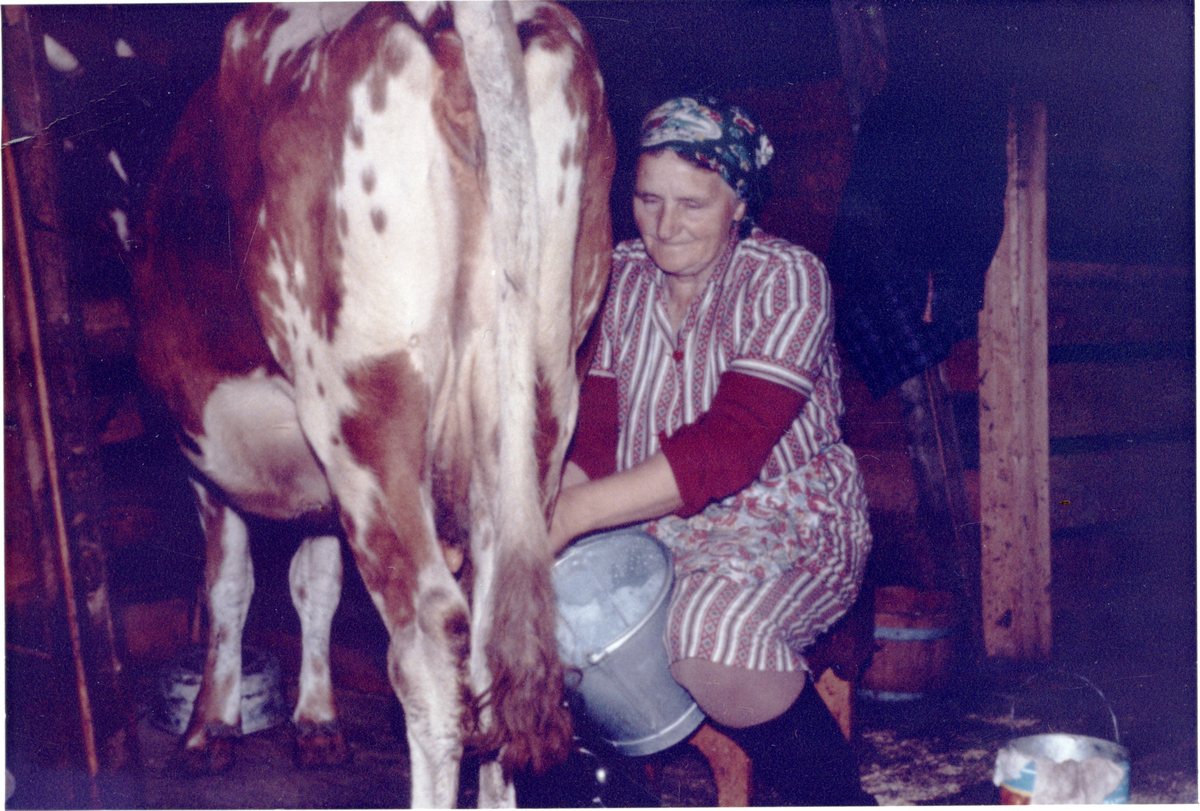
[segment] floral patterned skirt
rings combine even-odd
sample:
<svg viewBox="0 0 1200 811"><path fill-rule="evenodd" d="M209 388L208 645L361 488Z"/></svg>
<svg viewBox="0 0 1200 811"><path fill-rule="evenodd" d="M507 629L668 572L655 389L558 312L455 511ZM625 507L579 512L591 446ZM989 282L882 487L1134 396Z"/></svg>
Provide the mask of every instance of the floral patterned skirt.
<svg viewBox="0 0 1200 811"><path fill-rule="evenodd" d="M670 660L693 657L754 669L791 670L803 665L800 653L847 611L857 597L871 543L865 495L853 452L839 443L798 470L769 481L758 481L688 519L670 516L646 523L645 530L672 550L676 582L666 636Z"/></svg>

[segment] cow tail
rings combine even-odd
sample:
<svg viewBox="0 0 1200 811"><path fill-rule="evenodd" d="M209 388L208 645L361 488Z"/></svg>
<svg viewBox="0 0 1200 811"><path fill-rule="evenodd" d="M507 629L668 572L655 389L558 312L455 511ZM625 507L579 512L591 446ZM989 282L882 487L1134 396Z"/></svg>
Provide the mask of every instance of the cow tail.
<svg viewBox="0 0 1200 811"><path fill-rule="evenodd" d="M491 627L475 630L474 639L483 638L489 683L475 685L487 696L479 716L484 751L496 751L507 775L528 765L540 772L566 757L571 740L571 721L562 701L562 672L555 641L556 610L551 579L552 556L547 542L534 437L537 418L535 401L537 305L540 265L539 211L534 154L522 50L509 4L456 3L455 24L463 40L464 57L475 93L485 148L486 182L496 261L497 329L496 339L499 467L493 514L495 518L491 572L480 569L474 597L486 607L472 613Z"/></svg>

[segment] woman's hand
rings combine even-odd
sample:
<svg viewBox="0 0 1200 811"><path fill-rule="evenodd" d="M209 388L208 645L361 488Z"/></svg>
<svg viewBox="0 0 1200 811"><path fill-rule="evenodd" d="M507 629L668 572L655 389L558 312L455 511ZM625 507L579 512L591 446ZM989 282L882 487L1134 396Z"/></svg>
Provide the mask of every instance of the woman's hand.
<svg viewBox="0 0 1200 811"><path fill-rule="evenodd" d="M556 555L576 537L583 532L574 529L577 510L572 503L577 495L576 491L581 485L570 487L564 486L556 503L548 535L548 539L552 554Z"/></svg>
<svg viewBox="0 0 1200 811"><path fill-rule="evenodd" d="M605 478L590 480L576 467L577 473L568 465L563 477L563 486L556 505L549 535L549 542L555 555L579 535L660 517L678 510L683 504L674 475L664 455L660 451L641 464Z"/></svg>
<svg viewBox="0 0 1200 811"><path fill-rule="evenodd" d="M573 462L567 462L564 468L560 486L560 493L556 502L549 532L549 542L553 555L557 553L582 532L574 530L572 521L576 518L577 507L571 503L577 495L574 491L577 487L591 481L583 469Z"/></svg>

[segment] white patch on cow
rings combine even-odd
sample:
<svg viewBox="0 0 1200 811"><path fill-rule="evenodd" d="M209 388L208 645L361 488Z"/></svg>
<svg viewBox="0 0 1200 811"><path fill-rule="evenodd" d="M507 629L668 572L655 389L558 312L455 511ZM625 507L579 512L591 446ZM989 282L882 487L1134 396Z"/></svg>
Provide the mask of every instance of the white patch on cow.
<svg viewBox="0 0 1200 811"><path fill-rule="evenodd" d="M431 268L454 268L460 226L454 214L446 148L432 116L430 101L435 88L435 66L422 38L408 25L394 25L389 32L393 47L409 55L403 71L386 79L386 108L379 112L371 110L371 92L366 78L350 89L351 119L363 135L360 149L346 132L343 144L342 187L335 192L336 207L346 211L348 232L343 239L343 304L339 318L337 355L348 360L385 355L406 344L413 335L428 333L437 314L446 310L439 302L451 274L430 272ZM376 179L368 193L361 180L367 171ZM413 360L421 369L421 356L415 352Z"/></svg>
<svg viewBox="0 0 1200 811"><path fill-rule="evenodd" d="M588 122L582 117L573 117L567 102L568 94L564 84L570 78L574 63L574 53L570 48L551 53L535 44L525 55L527 81L531 103L531 129L539 135L535 141L539 203L542 216L540 309L544 312L569 313L571 305L571 274L561 270L572 266L576 243L584 168L575 159L581 134L585 132ZM569 345L569 334L539 335L542 346ZM569 327L569 318L551 319L547 322Z"/></svg>
<svg viewBox="0 0 1200 811"><path fill-rule="evenodd" d="M250 40L246 32L244 20L239 16L230 26L226 38L226 49L234 53L238 53L248 44Z"/></svg>
<svg viewBox="0 0 1200 811"><path fill-rule="evenodd" d="M121 58L133 58L136 56L133 49L126 40L122 38L118 38L114 44L114 50L117 56Z"/></svg>
<svg viewBox="0 0 1200 811"><path fill-rule="evenodd" d="M420 26L425 26L428 20L437 9L445 4L441 2L433 2L422 0L410 0L405 4Z"/></svg>
<svg viewBox="0 0 1200 811"><path fill-rule="evenodd" d="M340 29L364 7L366 3L297 3L293 4L281 4L277 7L290 12L289 17L273 31L262 57L268 62L263 82L270 85L276 68L281 60L313 40ZM316 66L316 60L309 59L305 67L305 87L310 80L312 71Z"/></svg>
<svg viewBox="0 0 1200 811"><path fill-rule="evenodd" d="M584 167L577 161L581 151L579 140L586 137L590 123L580 109L573 115L567 104L576 57L571 49L548 52L535 40L524 56L531 107L531 128L538 136L535 141L541 226L541 269L537 308L544 313L573 313L573 302L572 273L565 271L573 266L577 241ZM576 314L581 323L573 323L570 317L543 319L536 337L541 372L551 396L550 409L558 416L559 436L554 455L546 461L553 470L558 470L565 447L574 426L578 405L578 393L572 356L560 350L580 337L586 326L582 319L591 317L590 311Z"/></svg>
<svg viewBox="0 0 1200 811"><path fill-rule="evenodd" d="M393 645L389 652L389 660L395 658L401 665L408 688L404 703L411 764L411 807L453 807L457 785L458 767L462 753L461 720L462 707L455 662L447 649L443 635L444 620L455 611L467 612L467 605L457 584L444 565L434 564L423 567L418 574L413 605L418 618L403 645Z"/></svg>
<svg viewBox="0 0 1200 811"><path fill-rule="evenodd" d="M90 616L96 617L103 616L109 607L109 597L106 585L102 580L99 587L87 593L86 598L86 608Z"/></svg>
<svg viewBox="0 0 1200 811"><path fill-rule="evenodd" d="M540 0L513 0L510 4L514 23L519 24L529 21L535 16L539 8L546 4Z"/></svg>
<svg viewBox="0 0 1200 811"><path fill-rule="evenodd" d="M218 503L203 485L193 481L203 515L222 511L219 565L207 585L211 627L210 637L216 649L211 672L206 669L205 679L211 678L215 690L206 709L209 714L205 721L218 720L230 726L237 727L241 702L240 676L241 672L242 634L254 586L253 568L250 555L248 530L243 520L231 509ZM202 737L205 733L205 723L193 732Z"/></svg>
<svg viewBox="0 0 1200 811"><path fill-rule="evenodd" d="M56 70L63 73L69 73L78 69L80 65L79 61L69 50L48 34L44 34L44 41L45 54L50 65Z"/></svg>
<svg viewBox="0 0 1200 811"><path fill-rule="evenodd" d="M108 162L113 166L114 170L125 184L129 183L128 177L124 169L118 153L115 149L108 152Z"/></svg>
<svg viewBox="0 0 1200 811"><path fill-rule="evenodd" d="M130 232L128 224L128 217L126 212L120 209L115 209L109 212L110 218L113 222L124 250L128 251L130 244Z"/></svg>
<svg viewBox="0 0 1200 811"><path fill-rule="evenodd" d="M204 433L193 438L202 453L187 453L199 470L228 492L275 503L275 518L293 517L326 508L331 502L328 484L310 449L299 424L293 386L278 375L270 375L261 367L244 377L227 379L217 385L206 401L202 416ZM282 474L290 478L280 482Z"/></svg>
<svg viewBox="0 0 1200 811"><path fill-rule="evenodd" d="M268 346L282 366L285 356L294 360L285 371L292 381L295 412L307 442L323 466L328 477L342 497L339 506L361 526L366 517L371 515L382 491L374 474L354 461L341 436L341 420L358 409L356 397L347 385L347 373L367 359L362 356L349 357L328 343L314 328L311 316L296 297L295 291L299 289L290 279L295 275L304 277L303 267L289 267L283 260L276 240L272 239L266 269L279 291L278 302L262 294L260 301L282 324L284 336L268 335ZM306 361L310 352L313 362L311 368Z"/></svg>
<svg viewBox="0 0 1200 811"><path fill-rule="evenodd" d="M296 261L293 265L291 271L291 275L294 283L297 289L303 289L307 284L307 270L303 262ZM290 332L291 326L289 323L289 334L293 334Z"/></svg>

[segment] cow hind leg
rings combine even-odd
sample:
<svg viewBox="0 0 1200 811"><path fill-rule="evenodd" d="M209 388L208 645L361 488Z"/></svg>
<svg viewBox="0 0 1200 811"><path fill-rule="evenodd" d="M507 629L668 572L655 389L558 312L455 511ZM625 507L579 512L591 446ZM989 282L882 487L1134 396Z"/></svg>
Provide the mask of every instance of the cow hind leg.
<svg viewBox="0 0 1200 811"><path fill-rule="evenodd" d="M241 672L242 668L242 635L254 586L254 579L246 524L234 510L219 501L205 488L196 483L201 521L206 541L206 587L210 626L208 648L201 685L175 766L185 774L219 773L232 767L234 739L240 735Z"/></svg>
<svg viewBox="0 0 1200 811"><path fill-rule="evenodd" d="M302 650L298 699L293 716L296 733L296 762L302 769L342 764L348 759L348 751L336 715L332 690L330 666L330 634L332 619L340 599L342 580L342 562L339 539L334 536L308 537L293 556L289 572L291 597L301 622Z"/></svg>
<svg viewBox="0 0 1200 811"><path fill-rule="evenodd" d="M468 686L467 659L469 644L469 622L466 603L444 566L429 566L436 581L445 576L446 583L419 587L415 599L415 621L393 634L389 652L389 675L404 707L412 778L411 807L452 807L456 804L459 773L465 735L473 723L473 701Z"/></svg>
<svg viewBox="0 0 1200 811"><path fill-rule="evenodd" d="M364 580L389 632L388 677L404 710L411 771L411 807L447 808L455 806L464 739L474 726L473 701L469 687L467 661L470 638L467 602L431 539L421 567L414 567L411 555L399 549L391 554L377 555L378 545L369 550L356 546L355 552Z"/></svg>

